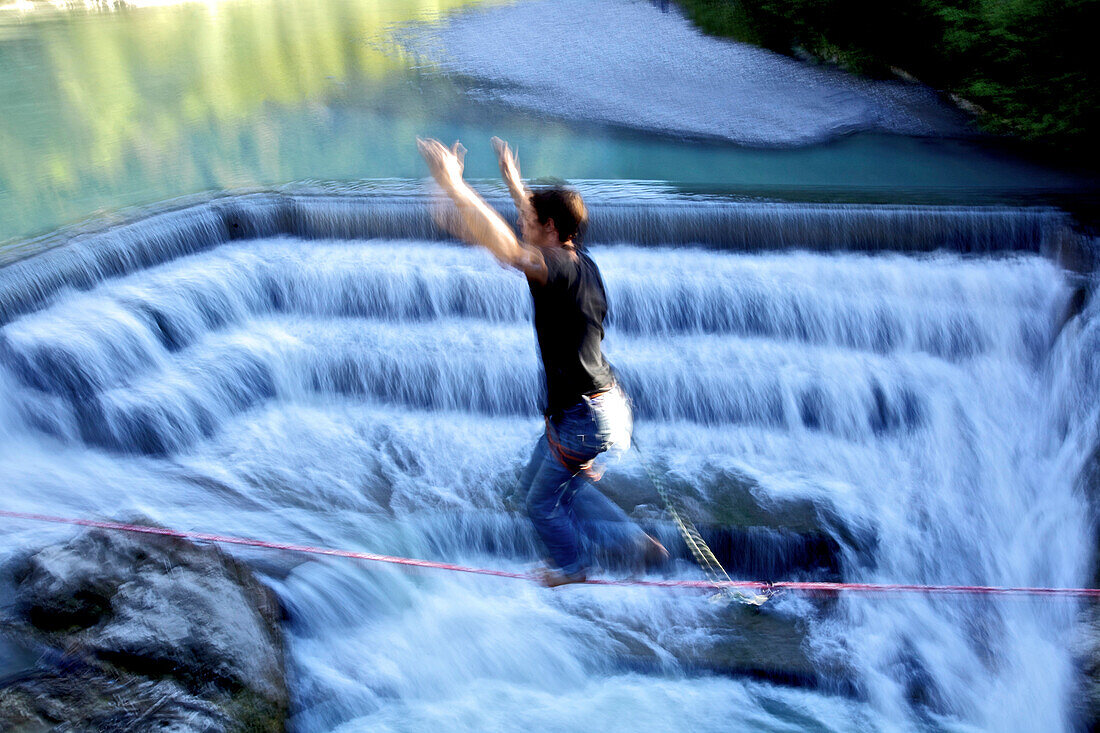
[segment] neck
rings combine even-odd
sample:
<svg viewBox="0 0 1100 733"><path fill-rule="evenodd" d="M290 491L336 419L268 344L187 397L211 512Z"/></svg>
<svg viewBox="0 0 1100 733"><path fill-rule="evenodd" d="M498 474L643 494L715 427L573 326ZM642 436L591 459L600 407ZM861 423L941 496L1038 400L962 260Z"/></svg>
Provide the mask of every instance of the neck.
<svg viewBox="0 0 1100 733"><path fill-rule="evenodd" d="M571 250L575 248L572 240L562 242L555 238L546 241L540 245L542 247L546 249L551 249L558 248Z"/></svg>

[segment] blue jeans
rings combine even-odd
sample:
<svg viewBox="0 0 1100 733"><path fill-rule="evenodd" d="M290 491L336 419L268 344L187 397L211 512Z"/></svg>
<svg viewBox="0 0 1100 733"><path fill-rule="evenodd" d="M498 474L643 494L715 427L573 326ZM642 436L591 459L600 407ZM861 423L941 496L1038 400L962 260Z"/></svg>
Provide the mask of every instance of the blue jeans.
<svg viewBox="0 0 1100 733"><path fill-rule="evenodd" d="M587 399L548 422L547 431L539 440L521 480L520 491L526 491L526 506L534 527L562 573L576 574L584 570L588 563L581 558L580 533L600 546L635 554L644 547L645 533L616 505L594 487L579 469L565 465L559 457L562 451L583 461L593 459L617 442L629 441L630 415L624 396L617 388L605 398ZM558 444L558 449L552 448L551 441Z"/></svg>

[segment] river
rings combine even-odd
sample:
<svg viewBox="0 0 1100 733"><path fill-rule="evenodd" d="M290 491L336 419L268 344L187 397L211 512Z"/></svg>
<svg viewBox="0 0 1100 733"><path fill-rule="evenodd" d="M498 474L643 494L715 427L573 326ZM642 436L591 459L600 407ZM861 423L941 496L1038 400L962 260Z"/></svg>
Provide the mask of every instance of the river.
<svg viewBox="0 0 1100 733"><path fill-rule="evenodd" d="M524 283L479 252L440 238L426 215L411 138L421 132L479 140L496 131L519 141L529 172L577 178L592 208L591 253L603 270L612 308L605 348L635 403L640 454L719 538L735 575L877 582L1086 586L1093 544L1077 476L1097 445L1096 305L1068 319L1080 277L1059 264L1059 247L1074 240L1066 216L1048 207L1008 205L1077 184L1074 179L971 143L865 136L795 151L755 150L551 121L464 100L461 86L364 43L421 6L324 2L273 15L268 1L135 8L116 13L31 11L0 26L4 64L39 69L46 94L3 116L6 137L19 143L0 165L8 264L0 269L0 457L6 510L158 521L166 526L527 571L542 553L508 493L540 430L537 361ZM775 598L758 614L714 604L695 592L589 586L550 591L521 582L239 551L277 592L286 608L293 730L730 730L1072 730L1076 673L1070 647L1078 607L1069 601L921 597ZM701 577L680 547L635 451L609 470L607 489L679 554L666 576ZM0 524L3 558L64 536L66 530L9 521ZM971 183L982 206L936 206L906 201ZM843 166L862 154L883 161L863 179L845 177ZM257 26L221 48L204 30ZM808 202L768 201L767 186L797 188ZM190 69L167 63L168 48L197 53ZM482 150L470 162L473 175L489 176L492 164ZM279 185L278 193L195 193ZM4 99L28 79L3 75ZM889 192L890 204L844 203ZM28 240L89 217L93 223Z"/></svg>

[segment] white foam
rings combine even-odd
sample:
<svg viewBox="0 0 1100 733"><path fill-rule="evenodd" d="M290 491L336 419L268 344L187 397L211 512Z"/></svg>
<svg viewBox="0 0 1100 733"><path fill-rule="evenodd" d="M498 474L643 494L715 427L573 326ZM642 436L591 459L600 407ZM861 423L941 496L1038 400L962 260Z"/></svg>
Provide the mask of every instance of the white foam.
<svg viewBox="0 0 1100 733"><path fill-rule="evenodd" d="M522 282L491 264L484 253L427 241L322 241L284 237L169 250L149 269L104 265L84 290L57 290L51 304L0 327L0 467L4 508L79 516L144 517L167 526L520 570L541 556L533 530L508 497L541 429L535 401L538 362ZM745 490L795 532L819 526L841 545L842 578L859 581L1077 586L1087 578L1091 527L1075 480L1097 444L1100 314L1094 305L1055 338L1072 291L1063 272L1046 260L716 252L682 247L594 247L620 322L609 331L608 353L638 405L638 441L648 460L687 501L739 512ZM845 597L828 609L794 608L815 666L847 669L867 703L696 673L696 668L723 670L742 623L691 595L599 587L550 592L515 582L316 561L267 554L262 560L288 612L288 646L297 730L622 730L642 719L652 729L914 730L933 717L952 730L1066 730L1074 670L1068 642L1077 606L1046 602L991 603L964 597ZM645 469L635 455L609 473L642 517L660 517ZM16 522L0 522L0 557L49 541ZM959 332L976 346L942 358L918 334ZM760 643L783 666L786 642L781 634ZM726 307L729 320L703 322Z"/></svg>

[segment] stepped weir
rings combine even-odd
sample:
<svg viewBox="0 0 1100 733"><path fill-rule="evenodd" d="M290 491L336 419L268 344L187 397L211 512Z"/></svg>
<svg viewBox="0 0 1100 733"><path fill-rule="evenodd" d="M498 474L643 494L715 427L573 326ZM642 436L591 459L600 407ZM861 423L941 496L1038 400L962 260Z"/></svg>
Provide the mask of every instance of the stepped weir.
<svg viewBox="0 0 1100 733"><path fill-rule="evenodd" d="M1044 208L879 206L743 201L589 182L583 185L592 218L587 243L604 274L611 306L606 351L634 402L639 442L734 573L762 578L985 585L1087 586L1093 548L1080 478L1097 446L1096 306L1082 296L1091 251L1062 212ZM390 182L355 191L257 192L180 201L119 223L86 225L13 248L0 272L0 465L10 485L21 487L16 508L113 517L143 515L170 526L520 568L536 563L541 551L510 490L539 430L539 375L525 282L436 229L419 185ZM991 729L1067 726L1075 671L1067 640L1076 620L1073 604L955 597L845 598L822 605L781 597L760 615L733 615L690 594L648 594L642 589L571 589L550 594L479 578L429 577L327 562L275 566L257 560L287 608L296 691L295 724L304 730L411 719L426 724L475 705L490 723L532 708L551 679L563 709L542 722L564 726L618 705L651 706L656 720L674 708L685 725L715 719L844 727L902 721L932 727L954 720ZM639 463L628 456L608 473L602 488L673 546L676 538ZM29 542L29 529L4 527L11 543ZM682 550L670 573L696 573Z"/></svg>

